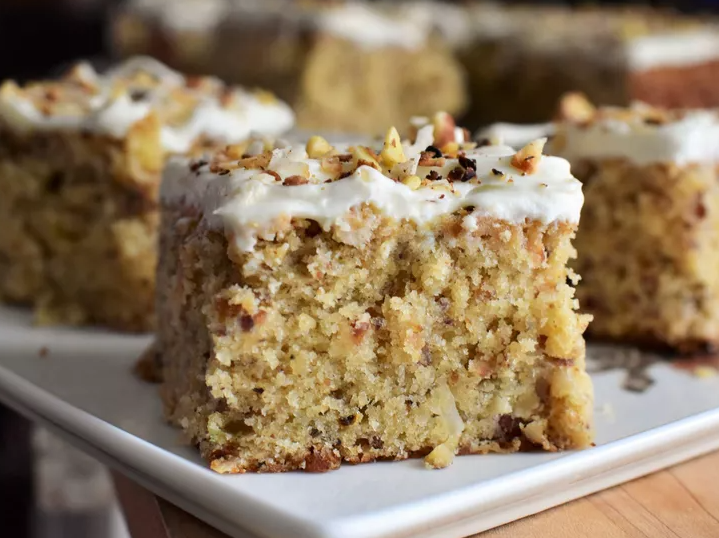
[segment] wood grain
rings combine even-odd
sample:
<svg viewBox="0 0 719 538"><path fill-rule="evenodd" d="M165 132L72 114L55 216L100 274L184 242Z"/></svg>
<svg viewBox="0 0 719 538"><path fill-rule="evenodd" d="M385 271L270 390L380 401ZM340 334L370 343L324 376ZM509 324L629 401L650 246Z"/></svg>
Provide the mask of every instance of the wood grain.
<svg viewBox="0 0 719 538"><path fill-rule="evenodd" d="M633 481L482 534L482 538L540 538L544 536L558 538L719 538L719 453L712 453L669 469Z"/></svg>
<svg viewBox="0 0 719 538"><path fill-rule="evenodd" d="M719 538L719 451L668 469L481 534L482 538ZM132 520L163 521L159 535L132 530L132 538L227 538L227 536L213 529L176 507L145 492L142 508L126 505L121 497L130 528L135 530ZM131 495L134 506L143 495ZM146 506L155 512L155 517L148 517ZM131 483L124 478L124 487Z"/></svg>

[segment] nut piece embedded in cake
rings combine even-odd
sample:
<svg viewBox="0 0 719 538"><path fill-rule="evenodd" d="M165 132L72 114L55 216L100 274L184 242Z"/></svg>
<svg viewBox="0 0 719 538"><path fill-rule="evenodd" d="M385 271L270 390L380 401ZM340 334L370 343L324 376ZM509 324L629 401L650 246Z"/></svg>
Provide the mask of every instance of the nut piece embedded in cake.
<svg viewBox="0 0 719 538"><path fill-rule="evenodd" d="M157 198L162 169L169 154L196 154L247 138L252 131L274 136L293 126L293 113L284 103L238 88L227 87L216 79L184 76L151 59L134 58L100 75L88 64L80 63L60 80L30 83L22 87L8 80L0 89L0 216L0 301L34 305L37 323L96 324L132 332L153 328L157 229L159 216ZM248 147L233 148L238 158Z"/></svg>
<svg viewBox="0 0 719 538"><path fill-rule="evenodd" d="M670 111L642 105L629 108L599 108L591 118L582 118L580 122L563 121L557 126L559 144L552 144L552 151L569 159L577 176L585 183L586 202L576 242L579 255L575 266L582 277L577 289L580 305L594 315L590 333L598 338L638 343L690 352L719 346L719 273L719 180L717 176L719 121L716 111Z"/></svg>
<svg viewBox="0 0 719 538"><path fill-rule="evenodd" d="M429 468L447 467L456 454L585 448L592 443L592 386L584 364L583 334L589 318L578 313L571 282L577 277L567 268L583 199L580 183L571 175L568 162L554 156L537 159L535 173L524 175L511 164L516 151L507 147L477 148L452 157L437 151L431 123L420 128L414 141L395 146L396 130L389 130L382 149L356 146L347 154L311 158L304 145L267 151L267 168L228 167L221 153L209 164L174 158L167 167L162 187L162 222L158 296L159 314L158 341L163 363L163 397L168 418L187 433L216 472L227 473L332 470L344 462L358 463L425 455ZM291 180L299 163L310 171L300 184Z"/></svg>

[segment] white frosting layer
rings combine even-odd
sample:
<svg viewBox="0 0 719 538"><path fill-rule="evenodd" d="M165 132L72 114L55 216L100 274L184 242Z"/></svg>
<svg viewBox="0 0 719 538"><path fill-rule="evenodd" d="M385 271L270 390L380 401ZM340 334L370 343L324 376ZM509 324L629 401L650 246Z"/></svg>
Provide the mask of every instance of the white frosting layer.
<svg viewBox="0 0 719 538"><path fill-rule="evenodd" d="M184 200L188 204L201 206L205 217L212 226L225 227L236 240L239 249L252 250L258 236L271 239L271 226L278 218L295 217L316 220L326 231L334 225L344 227L350 209L369 203L386 215L423 224L467 206L475 207L470 217L464 219L464 228L471 230L476 227L476 218L488 216L514 223L523 222L528 219L549 223L557 221L578 222L583 199L580 182L571 175L569 163L561 158L543 156L535 174L524 175L510 164L514 149L504 146L481 148L468 153L467 157L476 160L477 176L482 182L449 182L440 180L414 190L371 167L361 166L348 177L327 183L328 176L321 169L319 160L309 159L303 148L275 149L269 167L283 178L309 170L310 184L285 186L276 181L274 177L257 169L239 169L225 175L211 173L207 165L193 173L189 170L187 160L178 159L170 163L165 172L161 196L166 201ZM444 177L459 164L457 159L448 159L442 168L417 167L416 173L422 178L434 169ZM411 153L413 148L405 145L406 152Z"/></svg>
<svg viewBox="0 0 719 538"><path fill-rule="evenodd" d="M326 33L354 42L369 49L387 47L398 47L415 50L424 46L432 29L430 20L421 21L414 17L393 17L380 11L375 7L351 2L339 7L333 8L319 13L316 20L319 28Z"/></svg>
<svg viewBox="0 0 719 538"><path fill-rule="evenodd" d="M563 125L561 129L563 146L559 149L562 156L570 160L619 158L626 159L638 165L666 162L673 162L681 166L691 163L712 163L719 162L719 116L714 111L693 111L687 113L683 118L663 125L650 125L638 120L634 123L615 120L599 120L587 127L572 125Z"/></svg>
<svg viewBox="0 0 719 538"><path fill-rule="evenodd" d="M555 127L553 123L531 124L523 124L497 123L479 131L475 136L475 140L489 140L492 145L506 145L517 148L524 146L533 140L553 135L555 131Z"/></svg>
<svg viewBox="0 0 719 538"><path fill-rule="evenodd" d="M654 35L633 39L627 44L626 55L628 65L632 70L641 71L665 67L680 67L696 65L710 61L719 60L719 30L709 31Z"/></svg>
<svg viewBox="0 0 719 538"><path fill-rule="evenodd" d="M98 75L88 64L81 67L84 79L98 87L98 94L90 99L88 112L81 114L64 114L60 112L47 115L38 110L28 97L18 93L4 92L0 97L0 118L20 130L49 130L62 129L85 130L121 139L135 123L144 118L162 101L172 99L170 92L185 85L185 77L151 58L140 57L132 59L103 75ZM235 88L228 99L229 104L225 105L214 95L197 94L200 100L190 118L180 125L163 125L161 135L162 144L168 152L186 152L200 135L207 136L221 142L238 142L248 138L251 132L277 136L293 127L294 115L289 106L278 100L269 103L260 101L257 96L240 88ZM140 100L133 100L127 90L119 93L112 92L118 81L137 71L145 72L159 79L161 83Z"/></svg>

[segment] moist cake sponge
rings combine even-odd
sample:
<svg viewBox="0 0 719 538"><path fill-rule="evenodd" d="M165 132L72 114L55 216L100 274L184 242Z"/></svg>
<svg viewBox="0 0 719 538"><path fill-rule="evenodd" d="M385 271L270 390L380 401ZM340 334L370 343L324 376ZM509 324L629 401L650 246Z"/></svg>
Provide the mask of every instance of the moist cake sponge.
<svg viewBox="0 0 719 538"><path fill-rule="evenodd" d="M428 466L445 467L455 454L584 448L592 443L592 387L584 365L584 333L589 317L580 314L571 283L578 277L565 265L575 252L571 244L583 198L580 183L571 176L566 160L541 155L541 140L518 152L508 147L474 148L442 113L419 131L413 144L402 144L393 128L381 148L335 147L314 136L305 147L283 147L238 159L223 152L208 163L175 159L167 168L163 184L160 262L158 279L159 349L163 366L163 397L168 418L186 432L215 470L224 473L331 470L346 462L356 463L425 455Z"/></svg>

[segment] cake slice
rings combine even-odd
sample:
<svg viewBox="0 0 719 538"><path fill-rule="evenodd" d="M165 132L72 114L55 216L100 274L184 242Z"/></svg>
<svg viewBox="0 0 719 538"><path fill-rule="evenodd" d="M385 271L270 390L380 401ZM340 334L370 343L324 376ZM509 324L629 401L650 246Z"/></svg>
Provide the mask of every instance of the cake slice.
<svg viewBox="0 0 719 538"><path fill-rule="evenodd" d="M499 121L523 123L549 121L561 94L572 91L580 91L588 95L592 101L604 105L626 106L637 100L668 108L710 107L719 106L719 93L714 82L719 72L719 37L716 21L669 11L632 6L628 8L606 7L577 8L541 5L503 6L477 3L467 8L466 31L457 34L469 36L457 44L457 53L467 71L472 102L468 117L473 127Z"/></svg>
<svg viewBox="0 0 719 538"><path fill-rule="evenodd" d="M0 86L0 301L34 305L38 323L97 324L130 331L151 329L153 323L157 228L159 216L157 198L162 169L167 155L193 153L248 139L251 130L273 136L293 126L293 114L287 106L266 92L252 92L226 86L214 78L186 77L149 58L134 58L101 75L87 64L79 64L60 80L31 83L21 87L9 80Z"/></svg>
<svg viewBox="0 0 719 538"><path fill-rule="evenodd" d="M163 395L167 417L186 432L216 472L227 473L331 470L343 461L354 463L426 455L429 467L446 467L455 455L538 448L549 451L588 447L592 440L592 386L584 365L584 333L589 317L579 314L572 284L578 278L567 266L584 196L566 161L541 155L542 139L516 152L508 147L474 148L445 113L418 129L414 142L402 144L395 129L390 129L381 147L332 147L324 138L312 137L305 146L284 146L242 157L231 147L207 161L171 160L162 185L161 249L158 278L159 348L163 366Z"/></svg>
<svg viewBox="0 0 719 538"><path fill-rule="evenodd" d="M461 67L437 29L434 21L446 18L447 6L437 3L419 8L412 3L380 2L228 2L221 0L161 0L149 3L143 0L135 0L125 4L113 22L113 42L117 53L122 56L143 51L187 72L209 72L229 81L269 89L288 102L297 113L298 125L304 129L381 135L388 124L396 124L402 131L411 116L432 114L440 109L455 114L462 112L467 103L465 80Z"/></svg>
<svg viewBox="0 0 719 538"><path fill-rule="evenodd" d="M586 202L576 243L579 254L576 266L582 277L577 293L583 308L594 315L590 335L601 338L669 348L689 352L716 347L719 341L719 180L717 173L719 158L719 116L715 110L668 111L641 105L625 108L595 108L580 96L570 95L562 103L563 118L557 125L552 151L570 160L576 176L585 183Z"/></svg>

